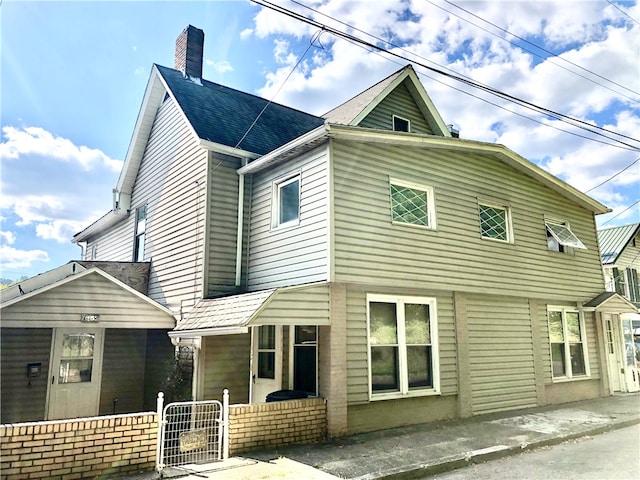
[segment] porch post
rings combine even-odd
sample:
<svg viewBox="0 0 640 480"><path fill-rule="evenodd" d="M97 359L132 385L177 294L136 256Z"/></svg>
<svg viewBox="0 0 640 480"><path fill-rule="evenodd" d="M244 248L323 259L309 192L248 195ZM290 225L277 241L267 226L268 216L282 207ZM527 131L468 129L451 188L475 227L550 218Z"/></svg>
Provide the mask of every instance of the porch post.
<svg viewBox="0 0 640 480"><path fill-rule="evenodd" d="M157 399L157 434L156 457L156 471L161 473L163 467L161 464L161 447L163 440L163 416L164 400L164 396L163 392L159 392Z"/></svg>
<svg viewBox="0 0 640 480"><path fill-rule="evenodd" d="M224 388L223 393L223 460L228 459L229 455L229 429L230 425L229 418L229 390Z"/></svg>

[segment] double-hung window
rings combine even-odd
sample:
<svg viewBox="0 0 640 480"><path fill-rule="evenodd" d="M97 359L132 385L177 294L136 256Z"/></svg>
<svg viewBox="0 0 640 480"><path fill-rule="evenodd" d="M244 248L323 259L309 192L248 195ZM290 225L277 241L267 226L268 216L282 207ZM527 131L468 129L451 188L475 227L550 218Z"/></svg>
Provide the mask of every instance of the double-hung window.
<svg viewBox="0 0 640 480"><path fill-rule="evenodd" d="M274 227L291 226L299 224L300 214L300 194L301 176L298 172L298 174L281 179L273 183L272 225Z"/></svg>
<svg viewBox="0 0 640 480"><path fill-rule="evenodd" d="M436 229L436 223L435 206L433 188L391 178L390 181L390 190L392 221L394 222L420 226L432 229Z"/></svg>
<svg viewBox="0 0 640 480"><path fill-rule="evenodd" d="M561 379L572 379L578 377L585 377L589 375L587 357L586 339L583 321L579 312L574 309L563 307L549 307L547 312L551 355L552 373L554 380Z"/></svg>
<svg viewBox="0 0 640 480"><path fill-rule="evenodd" d="M439 394L438 353L436 299L421 297L400 297L384 295L367 295L369 360L370 382L370 396L372 400L398 397L407 395Z"/></svg>
<svg viewBox="0 0 640 480"><path fill-rule="evenodd" d="M479 203L479 217L481 236L482 238L511 243L512 239L511 215L510 207L484 203Z"/></svg>
<svg viewBox="0 0 640 480"><path fill-rule="evenodd" d="M144 261L145 235L146 228L147 210L147 206L145 205L136 209L135 239L134 246L134 252L133 261L140 262Z"/></svg>
<svg viewBox="0 0 640 480"><path fill-rule="evenodd" d="M573 248L582 249L586 249L585 245L578 238L571 230L568 224L557 221L546 221L545 224L547 235L547 244L550 251L569 253Z"/></svg>

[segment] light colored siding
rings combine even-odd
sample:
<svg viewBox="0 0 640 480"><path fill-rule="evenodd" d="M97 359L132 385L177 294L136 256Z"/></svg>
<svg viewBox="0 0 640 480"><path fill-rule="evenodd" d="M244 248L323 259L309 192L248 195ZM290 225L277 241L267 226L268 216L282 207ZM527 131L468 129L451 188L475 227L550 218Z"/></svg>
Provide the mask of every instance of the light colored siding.
<svg viewBox="0 0 640 480"><path fill-rule="evenodd" d="M249 403L249 384L250 334L236 334L238 335L214 336L204 337L204 352L205 358L204 365L204 384L203 399L216 399L221 400L223 389L229 389L230 403Z"/></svg>
<svg viewBox="0 0 640 480"><path fill-rule="evenodd" d="M410 130L412 133L433 134L433 132L427 123L406 86L402 83L390 94L376 106L372 112L358 124L362 127L389 130L393 130L392 116L395 115L410 120Z"/></svg>
<svg viewBox="0 0 640 480"><path fill-rule="evenodd" d="M640 271L640 234L635 237L636 247L630 242L623 250L616 262L616 266L621 269L622 268L634 268Z"/></svg>
<svg viewBox="0 0 640 480"><path fill-rule="evenodd" d="M368 353L367 349L366 288L362 286L347 285L347 386L348 404L355 404L368 402ZM457 367L455 329L453 306L453 298L451 294L416 289L400 291L391 288L387 289L377 288L368 292L372 293L435 297L437 302L438 331L441 389L442 395L448 395L457 393Z"/></svg>
<svg viewBox="0 0 640 480"><path fill-rule="evenodd" d="M132 261L133 253L134 231L134 223L131 219L132 215L130 215L125 219L115 225L109 230L90 240L87 245L87 252L90 252L93 245L97 246L97 254L95 260L116 261Z"/></svg>
<svg viewBox="0 0 640 480"><path fill-rule="evenodd" d="M144 261L151 261L149 296L176 312L187 309L202 297L202 270L203 266L207 163L208 153L200 146L172 100L167 100L159 107L133 189L130 211L147 204L147 214ZM129 243L133 253L133 226ZM133 225L136 216L132 214L128 220Z"/></svg>
<svg viewBox="0 0 640 480"><path fill-rule="evenodd" d="M256 324L267 325L291 325L293 318L295 325L330 325L330 288L328 284L323 284L278 292L276 296L260 314Z"/></svg>
<svg viewBox="0 0 640 480"><path fill-rule="evenodd" d="M105 332L104 343L100 399L99 414L104 415L139 412L143 410L144 392L144 378L145 372L144 365L146 353L146 330L107 329Z"/></svg>
<svg viewBox="0 0 640 480"><path fill-rule="evenodd" d="M273 169L266 173L254 176L251 206L251 220L249 246L248 289L253 290L328 280L328 154L326 146L304 154L294 162L289 162ZM294 227L281 229L271 229L272 189L273 181L285 175L297 172L301 172L300 224Z"/></svg>
<svg viewBox="0 0 640 480"><path fill-rule="evenodd" d="M603 278L599 260L594 220L591 213L492 157L378 144L356 144L333 140L335 259L335 281L388 285L411 288L421 285L437 285L441 289L488 294L502 293L509 296L587 300L603 291ZM389 176L434 187L438 231L391 224L389 189ZM502 202L512 208L515 243L511 244L481 239L478 215L478 198ZM588 248L571 255L548 251L544 215L553 215L567 220L576 234Z"/></svg>
<svg viewBox="0 0 640 480"><path fill-rule="evenodd" d="M537 401L534 365L533 343L528 301L524 299L485 297L468 297L467 306L469 345L469 357L473 414L536 406Z"/></svg>
<svg viewBox="0 0 640 480"><path fill-rule="evenodd" d="M0 424L44 420L46 396L49 376L49 365L52 335L52 329L2 328L0 332ZM41 371L40 376L29 380L26 376L26 364L32 362L41 363Z"/></svg>
<svg viewBox="0 0 640 480"><path fill-rule="evenodd" d="M3 323L19 323L25 326L71 327L80 324L81 314L100 314L98 326L102 328L156 328L171 321L166 314L133 294L128 292L96 273L82 276L79 280L65 283L54 288L1 309ZM114 303L114 297L119 300Z"/></svg>
<svg viewBox="0 0 640 480"><path fill-rule="evenodd" d="M209 175L209 183L207 231L207 288L208 296L214 296L235 291L236 258L238 200L238 191L239 177L236 171L240 166L239 162L224 158L213 157L210 162Z"/></svg>

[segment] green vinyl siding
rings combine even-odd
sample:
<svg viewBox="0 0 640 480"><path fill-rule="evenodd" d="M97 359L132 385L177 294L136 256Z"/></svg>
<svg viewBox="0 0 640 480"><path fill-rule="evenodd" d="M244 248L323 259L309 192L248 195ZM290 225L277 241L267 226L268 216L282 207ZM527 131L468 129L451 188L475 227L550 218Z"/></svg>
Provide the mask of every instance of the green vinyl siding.
<svg viewBox="0 0 640 480"><path fill-rule="evenodd" d="M296 325L330 325L330 319L329 313L330 289L328 283L306 287L279 291L274 299L260 313L254 324L267 325L290 325L293 318Z"/></svg>
<svg viewBox="0 0 640 480"><path fill-rule="evenodd" d="M386 97L357 125L361 127L389 130L393 130L393 115L399 116L410 121L410 133L433 134L433 131L427 123L423 115L417 106L415 101L407 88L404 84L400 84Z"/></svg>
<svg viewBox="0 0 640 480"><path fill-rule="evenodd" d="M332 145L334 196L334 267L332 280L349 283L365 283L409 288L424 284L437 285L440 289L485 294L501 293L508 296L587 300L604 290L593 214L493 157L452 151L399 147L391 145L355 143L333 140ZM404 179L433 187L436 206L437 230L416 229L392 223L389 193L389 178ZM509 206L513 227L513 243L498 242L481 238L478 208L479 202ZM587 248L570 255L548 251L544 220L546 214L565 219Z"/></svg>
<svg viewBox="0 0 640 480"><path fill-rule="evenodd" d="M249 363L251 346L250 334L237 334L232 335L208 336L203 338L204 349L201 353L205 357L204 362L203 383L204 387L202 399L207 400L215 399L221 401L224 388L229 389L230 404L249 403Z"/></svg>

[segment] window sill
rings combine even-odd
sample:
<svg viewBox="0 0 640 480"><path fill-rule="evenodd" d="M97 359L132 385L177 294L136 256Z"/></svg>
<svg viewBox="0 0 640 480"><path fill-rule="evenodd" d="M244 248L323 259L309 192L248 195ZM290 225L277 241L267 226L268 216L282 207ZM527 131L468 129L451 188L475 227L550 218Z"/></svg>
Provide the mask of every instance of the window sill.
<svg viewBox="0 0 640 480"><path fill-rule="evenodd" d="M436 227L427 226L414 224L405 222L395 221L392 220L392 225L402 227L415 228L423 230L432 231L437 231Z"/></svg>
<svg viewBox="0 0 640 480"><path fill-rule="evenodd" d="M271 230L272 231L280 231L295 228L299 226L300 226L300 222L301 221L297 220L296 221L292 221L285 223L277 225L272 225Z"/></svg>
<svg viewBox="0 0 640 480"><path fill-rule="evenodd" d="M587 380L591 380L591 379L590 375L580 375L582 376L571 377L573 378L564 377L552 378L552 383L567 383L581 381Z"/></svg>
<svg viewBox="0 0 640 480"><path fill-rule="evenodd" d="M428 390L417 390L411 391L405 394L399 392L395 392L375 394L369 394L369 401L371 402L389 400L428 396L437 396L441 395L441 391L434 389L430 389Z"/></svg>
<svg viewBox="0 0 640 480"><path fill-rule="evenodd" d="M486 241L493 242L501 244L510 245L514 245L514 242L511 240L504 240L488 237L484 237L480 236L481 240Z"/></svg>

